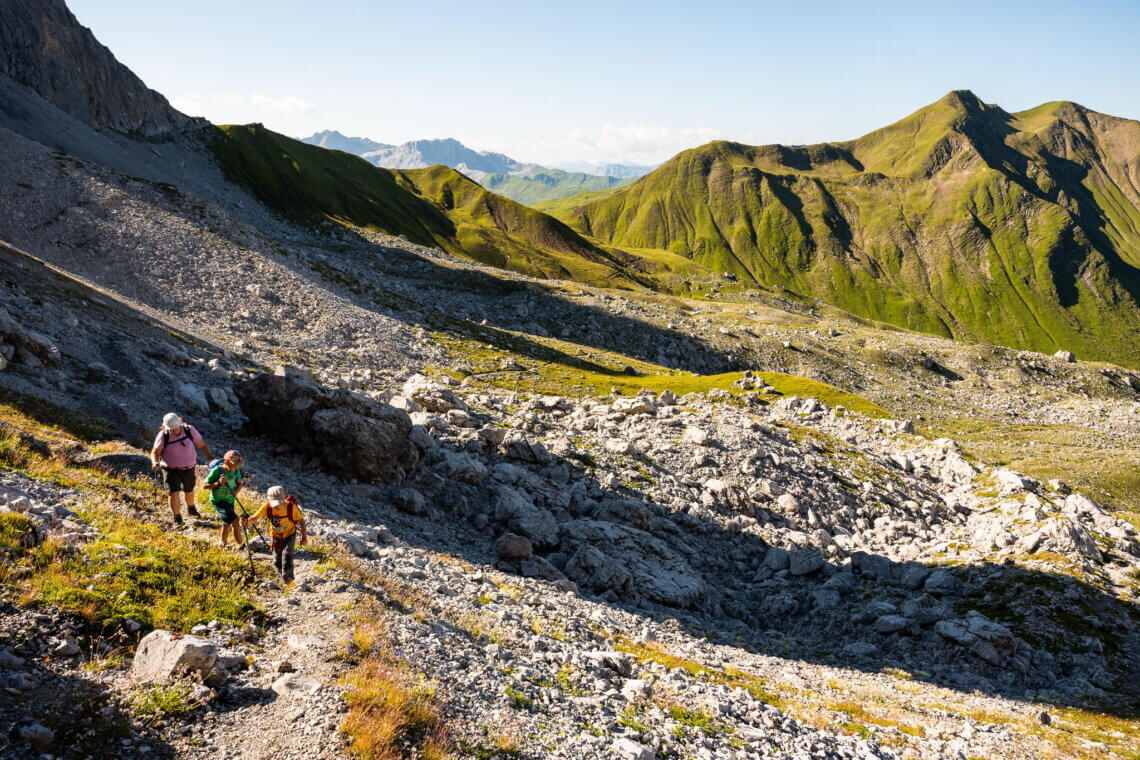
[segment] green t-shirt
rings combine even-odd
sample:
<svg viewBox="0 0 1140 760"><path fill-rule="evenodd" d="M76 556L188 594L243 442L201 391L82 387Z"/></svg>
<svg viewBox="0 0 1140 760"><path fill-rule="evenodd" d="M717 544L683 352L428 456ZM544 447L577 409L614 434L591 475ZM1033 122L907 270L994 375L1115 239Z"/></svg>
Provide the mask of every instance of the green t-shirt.
<svg viewBox="0 0 1140 760"><path fill-rule="evenodd" d="M220 482L217 488L210 489L210 499L211 503L223 502L232 503L234 499L238 480L242 479L242 471L240 467L228 473L219 466L212 469L208 474L205 483L210 484Z"/></svg>

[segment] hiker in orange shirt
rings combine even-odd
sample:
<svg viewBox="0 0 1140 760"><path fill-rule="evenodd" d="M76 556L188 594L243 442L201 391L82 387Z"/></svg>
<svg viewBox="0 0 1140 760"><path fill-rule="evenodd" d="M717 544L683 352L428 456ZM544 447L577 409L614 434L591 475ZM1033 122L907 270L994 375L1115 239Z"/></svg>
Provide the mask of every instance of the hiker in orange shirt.
<svg viewBox="0 0 1140 760"><path fill-rule="evenodd" d="M243 519L243 526L247 526L264 517L269 519L272 536L272 546L275 557L275 567L286 583L292 583L294 576L293 554L297 528L300 528L300 546L307 545L307 532L302 513L294 496L286 496L284 488L278 485L267 489L267 500L252 517Z"/></svg>

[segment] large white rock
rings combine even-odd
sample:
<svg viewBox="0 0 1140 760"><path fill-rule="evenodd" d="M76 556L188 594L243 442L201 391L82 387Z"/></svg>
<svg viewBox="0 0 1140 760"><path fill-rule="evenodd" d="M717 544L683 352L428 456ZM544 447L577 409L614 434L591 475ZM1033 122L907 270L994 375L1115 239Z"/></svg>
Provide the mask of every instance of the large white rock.
<svg viewBox="0 0 1140 760"><path fill-rule="evenodd" d="M407 380L403 387L403 395L413 400L427 411L438 413L445 413L451 409L467 410L466 404L451 390L446 386L421 374L416 374Z"/></svg>
<svg viewBox="0 0 1140 760"><path fill-rule="evenodd" d="M290 649L297 650L305 650L327 646L328 640L320 636L296 634L289 634L287 637L287 644Z"/></svg>
<svg viewBox="0 0 1140 760"><path fill-rule="evenodd" d="M650 400L643 397L636 397L632 398L622 398L616 399L612 405L612 410L617 413L629 415L653 414L656 410L654 405Z"/></svg>
<svg viewBox="0 0 1140 760"><path fill-rule="evenodd" d="M1029 484L1028 480L1018 473L1008 469L1002 468L994 471L994 476L1000 491L1000 496L1009 496L1020 491L1028 490Z"/></svg>
<svg viewBox="0 0 1140 760"><path fill-rule="evenodd" d="M217 660L218 648L212 641L196 636L184 635L165 630L155 630L142 639L136 651L132 665L132 673L136 680L143 682L168 680L178 674L196 672L204 676L210 673Z"/></svg>
<svg viewBox="0 0 1140 760"><path fill-rule="evenodd" d="M690 427L685 430L683 436L684 440L699 446L709 445L710 436L706 430L694 427Z"/></svg>
<svg viewBox="0 0 1140 760"><path fill-rule="evenodd" d="M271 689L280 696L285 697L297 695L312 695L321 689L321 683L313 678L296 673L287 673L280 677L271 685Z"/></svg>
<svg viewBox="0 0 1140 760"><path fill-rule="evenodd" d="M656 756L655 750L652 747L644 745L632 739L626 738L620 738L613 746L613 751L617 757L623 760L655 760Z"/></svg>

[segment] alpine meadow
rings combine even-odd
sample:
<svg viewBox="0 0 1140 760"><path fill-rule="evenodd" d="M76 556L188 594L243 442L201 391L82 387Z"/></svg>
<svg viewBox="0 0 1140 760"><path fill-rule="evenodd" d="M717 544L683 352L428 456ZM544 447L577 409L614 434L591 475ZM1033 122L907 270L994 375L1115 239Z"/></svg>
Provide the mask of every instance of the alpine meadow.
<svg viewBox="0 0 1140 760"><path fill-rule="evenodd" d="M1104 115L1070 102L1054 102L1012 115L966 91L956 91L899 122L849 142L792 147L777 145L752 147L721 141L683 152L632 185L597 198L557 202L555 213L581 233L613 246L667 250L715 271L732 273L757 286L821 300L862 316L961 340L988 342L1048 352L1071 346L1092 357L1140 366L1140 122Z"/></svg>

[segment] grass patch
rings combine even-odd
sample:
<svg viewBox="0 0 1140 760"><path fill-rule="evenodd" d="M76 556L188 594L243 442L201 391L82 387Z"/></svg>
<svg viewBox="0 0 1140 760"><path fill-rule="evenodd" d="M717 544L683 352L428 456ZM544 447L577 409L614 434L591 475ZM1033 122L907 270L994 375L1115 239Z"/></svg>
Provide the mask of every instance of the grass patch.
<svg viewBox="0 0 1140 760"><path fill-rule="evenodd" d="M89 672L101 672L111 670L120 670L126 668L131 662L131 658L127 652L119 652L103 656L95 657L84 662L83 669Z"/></svg>
<svg viewBox="0 0 1140 760"><path fill-rule="evenodd" d="M803 377L771 372L756 373L782 396L813 397L833 407L842 406L850 411L875 418L883 418L891 416L883 408L861 397L830 385Z"/></svg>
<svg viewBox="0 0 1140 760"><path fill-rule="evenodd" d="M1051 757L1060 752L1065 756L1087 760L1102 760L1107 757L1119 757L1128 760L1140 760L1140 716L1134 712L1130 715L1119 716L1077 708L1052 706L1047 709L1052 719L1050 725L1046 726L1016 714L981 710L971 710L960 713L976 721L1005 726L1018 734L1031 736L1050 746Z"/></svg>
<svg viewBox="0 0 1140 760"><path fill-rule="evenodd" d="M585 689L578 685L574 677L574 671L569 665L564 665L556 672L554 682L562 692L569 696L586 696L590 693Z"/></svg>
<svg viewBox="0 0 1140 760"><path fill-rule="evenodd" d="M352 634L348 647L358 661L357 667L342 679L348 690L345 696L349 713L339 729L351 739L350 754L362 760L396 760L413 756L428 760L440 760L452 756L452 744L434 688L399 657L384 634L385 627L380 619L374 619L357 627Z"/></svg>
<svg viewBox="0 0 1140 760"><path fill-rule="evenodd" d="M139 691L131 701L132 712L137 716L147 718L182 718L189 714L198 706L191 698L192 685L184 681L176 681L171 683L146 687Z"/></svg>
<svg viewBox="0 0 1140 760"><path fill-rule="evenodd" d="M631 704L625 708L618 718L619 724L635 731L640 734L645 733L650 729L643 714L643 708L641 705Z"/></svg>
<svg viewBox="0 0 1140 760"><path fill-rule="evenodd" d="M742 688L754 698L767 704L778 707L783 705L784 701L780 696L769 689L764 679L735 669L719 670L673 655L654 643L638 643L624 637L618 637L613 644L615 649L632 655L642 662L655 662L667 668L684 670L694 677L716 684Z"/></svg>
<svg viewBox="0 0 1140 760"><path fill-rule="evenodd" d="M474 745L464 741L461 745L462 752L478 760L493 760L497 758L518 757L521 753L521 731L517 723L509 716L505 716L493 725L483 725L479 727L484 739L479 744Z"/></svg>
<svg viewBox="0 0 1140 760"><path fill-rule="evenodd" d="M1109 508L1140 513L1140 447L1130 440L1098 435L1092 427L1072 425L1024 425L995 420L949 417L930 424L933 434L955 438L961 445L965 453L981 461L1002 463L1011 468L1041 480L1060 479Z"/></svg>
<svg viewBox="0 0 1140 760"><path fill-rule="evenodd" d="M153 487L150 481L134 481L99 469L81 466L65 456L47 456L19 437L18 429L37 428L40 424L12 407L2 407L10 425L20 425L0 439L0 464L32 477L79 491L85 505L77 510L81 519L97 530L97 537L75 548L35 536L31 521L21 515L0 515L0 581L18 585L24 604L53 604L84 617L92 627L106 630L118 628L129 617L141 624L144 631L158 627L184 632L196 624L216 619L240 623L262 616L249 597L246 557L227 552L207 541L189 539L148 522L122 514L129 508L153 507Z"/></svg>
<svg viewBox="0 0 1140 760"><path fill-rule="evenodd" d="M64 551L49 540L38 549L16 558L15 565L32 570L21 582L27 603L52 604L81 615L94 627L106 630L118 628L128 617L139 622L145 632L155 627L184 632L197 624L216 619L240 624L264 616L249 598L246 558L238 554L226 552L209 542L172 535L154 525L100 511L90 511L82 516L101 532L79 552Z"/></svg>
<svg viewBox="0 0 1140 760"><path fill-rule="evenodd" d="M676 722L683 725L699 729L710 735L717 730L712 714L700 708L692 708L676 704L672 704L666 707L666 713Z"/></svg>
<svg viewBox="0 0 1140 760"><path fill-rule="evenodd" d="M866 709L864 705L853 701L844 701L832 704L829 708L848 717L839 721L838 725L848 731L864 738L868 738L873 735L869 725L896 729L902 733L921 738L925 733L920 726L914 726L910 724L872 713Z"/></svg>
<svg viewBox="0 0 1140 760"><path fill-rule="evenodd" d="M521 710L530 710L533 706L533 700L526 694L511 687L507 687L504 693L508 701L513 708Z"/></svg>
<svg viewBox="0 0 1140 760"><path fill-rule="evenodd" d="M706 394L717 390L733 393L733 384L745 377L742 372L702 375L680 372L671 372L662 367L614 354L590 356L588 360L574 362L554 361L524 365L524 370L509 372L490 372L479 382L504 389L542 394L588 397L598 397L613 394L632 396L643 390L659 393L669 390L681 397L690 393ZM850 411L878 418L890 416L883 408L861 397L830 385L806 378L774 372L753 373L773 388L776 396L814 397L831 406L843 406ZM510 354L491 351L494 357L488 364ZM628 365L640 374L629 374L624 370ZM455 352L458 358L470 356L460 350ZM449 341L454 351L460 344Z"/></svg>

